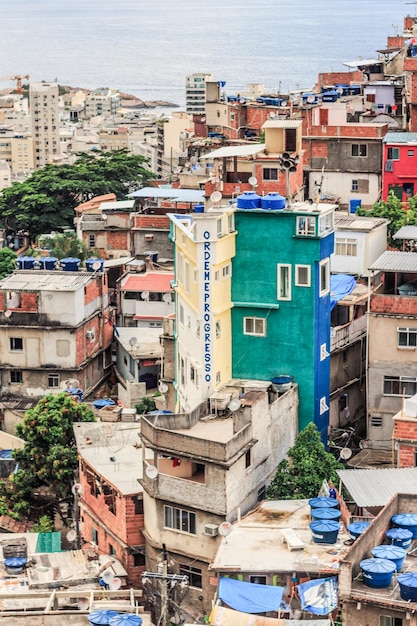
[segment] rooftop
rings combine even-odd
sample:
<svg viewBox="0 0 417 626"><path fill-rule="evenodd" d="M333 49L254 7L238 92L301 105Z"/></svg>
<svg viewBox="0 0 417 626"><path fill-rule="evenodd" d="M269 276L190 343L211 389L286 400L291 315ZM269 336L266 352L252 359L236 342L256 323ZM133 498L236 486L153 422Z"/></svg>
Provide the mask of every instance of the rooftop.
<svg viewBox="0 0 417 626"><path fill-rule="evenodd" d="M160 337L163 329L159 328L122 327L117 327L117 334L116 339L122 346L133 358L154 357L159 358L162 354L162 350L160 342Z"/></svg>
<svg viewBox="0 0 417 626"><path fill-rule="evenodd" d="M364 216L360 216L349 214L345 214L335 213L335 217L334 221L335 229L361 231L368 232L378 228L389 223L389 220L382 218L375 218Z"/></svg>
<svg viewBox="0 0 417 626"><path fill-rule="evenodd" d="M264 501L252 512L233 524L231 533L222 539L211 567L214 571L225 572L284 572L303 571L308 576L338 571L338 561L344 558L348 549L342 542L350 538L343 527L339 533L338 542L334 545L314 543L309 525L311 520L308 500L286 500L284 501ZM282 529L294 529L305 546L303 550L289 550L283 539Z"/></svg>
<svg viewBox="0 0 417 626"><path fill-rule="evenodd" d="M355 503L360 507L380 507L385 506L390 499L397 493L413 494L417 493L417 468L385 468L383 469L358 469L336 470L339 477Z"/></svg>
<svg viewBox="0 0 417 626"><path fill-rule="evenodd" d="M176 202L204 203L204 191L195 189L160 188L154 187L145 187L129 194L130 197L137 198L169 199Z"/></svg>
<svg viewBox="0 0 417 626"><path fill-rule="evenodd" d="M386 251L368 268L372 271L397 272L417 272L417 255L412 252Z"/></svg>
<svg viewBox="0 0 417 626"><path fill-rule="evenodd" d="M47 292L64 291L69 292L76 291L86 285L92 278L93 274L89 272L74 272L53 270L55 271L18 270L0 280L0 291L43 291Z"/></svg>
<svg viewBox="0 0 417 626"><path fill-rule="evenodd" d="M162 292L172 292L171 281L174 281L174 272L147 272L142 274L132 274L125 276L121 284L121 291L131 291L135 292L139 291Z"/></svg>

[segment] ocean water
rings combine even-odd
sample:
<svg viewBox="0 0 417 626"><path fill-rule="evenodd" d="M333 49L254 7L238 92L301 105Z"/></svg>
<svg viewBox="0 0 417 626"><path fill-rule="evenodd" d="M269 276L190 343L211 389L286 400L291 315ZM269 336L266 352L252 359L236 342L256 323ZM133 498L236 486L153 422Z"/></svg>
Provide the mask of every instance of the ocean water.
<svg viewBox="0 0 417 626"><path fill-rule="evenodd" d="M267 92L312 88L319 72L347 70L343 62L375 57L376 50L385 48L387 35L402 34L404 15L416 15L417 5L406 6L402 0L323 0L316 2L309 0L201 0L10 0L2 10L0 45L0 89L13 86L10 76L29 74L31 81L56 80L61 84L88 88L113 87L147 100L168 100L184 107L185 75L195 72L212 72L215 79L226 81L225 93L234 94L245 89L247 83L263 83Z"/></svg>

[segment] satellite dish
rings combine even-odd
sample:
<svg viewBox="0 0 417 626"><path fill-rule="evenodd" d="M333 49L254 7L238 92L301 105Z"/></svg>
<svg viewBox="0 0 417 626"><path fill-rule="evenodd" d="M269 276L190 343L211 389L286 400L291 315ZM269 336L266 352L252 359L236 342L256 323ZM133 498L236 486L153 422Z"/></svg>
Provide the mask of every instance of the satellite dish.
<svg viewBox="0 0 417 626"><path fill-rule="evenodd" d="M150 294L149 291L143 291L141 294L141 298L142 300L146 300L148 299Z"/></svg>
<svg viewBox="0 0 417 626"><path fill-rule="evenodd" d="M89 609L89 599L85 597L81 598L79 598L78 603L78 609L82 611L85 611Z"/></svg>
<svg viewBox="0 0 417 626"><path fill-rule="evenodd" d="M74 530L69 530L66 535L66 538L69 543L70 541L70 543L75 541L77 537L76 531Z"/></svg>
<svg viewBox="0 0 417 626"><path fill-rule="evenodd" d="M80 483L76 483L72 486L71 491L73 495L81 495L83 491L82 485Z"/></svg>
<svg viewBox="0 0 417 626"><path fill-rule="evenodd" d="M288 102L286 100L282 100L280 104L281 107L285 107L288 106Z"/></svg>
<svg viewBox="0 0 417 626"><path fill-rule="evenodd" d="M120 578L116 577L115 576L111 582L109 582L109 589L112 590L119 590L121 587L122 582Z"/></svg>
<svg viewBox="0 0 417 626"><path fill-rule="evenodd" d="M100 261L96 261L91 265L93 266L91 266L94 271L96 271L100 269L101 269L101 263Z"/></svg>
<svg viewBox="0 0 417 626"><path fill-rule="evenodd" d="M348 460L352 455L352 451L350 448L344 447L340 452L340 458L344 460Z"/></svg>
<svg viewBox="0 0 417 626"><path fill-rule="evenodd" d="M107 584L111 583L114 579L114 573L112 569L108 568L102 572L101 577Z"/></svg>
<svg viewBox="0 0 417 626"><path fill-rule="evenodd" d="M155 479L158 475L158 470L156 466L148 464L145 470L145 472L146 476L150 479Z"/></svg>
<svg viewBox="0 0 417 626"><path fill-rule="evenodd" d="M162 393L162 394L167 392L169 388L167 384L161 381L159 384L158 389L159 392Z"/></svg>
<svg viewBox="0 0 417 626"><path fill-rule="evenodd" d="M130 336L129 343L131 347L132 345L132 347L137 344L137 338L133 336L131 338Z"/></svg>
<svg viewBox="0 0 417 626"><path fill-rule="evenodd" d="M238 398L234 398L229 402L228 407L228 409L233 412L238 410L241 406L241 403L239 399Z"/></svg>
<svg viewBox="0 0 417 626"><path fill-rule="evenodd" d="M210 196L210 200L214 203L219 203L222 198L222 193L219 191L214 191Z"/></svg>
<svg viewBox="0 0 417 626"><path fill-rule="evenodd" d="M164 293L162 297L162 300L167 303L171 303L172 301L172 297L171 293L167 292L168 293Z"/></svg>
<svg viewBox="0 0 417 626"><path fill-rule="evenodd" d="M253 186L257 185L257 181L258 182L256 177L253 176L248 179L248 183Z"/></svg>
<svg viewBox="0 0 417 626"><path fill-rule="evenodd" d="M343 89L344 88L340 87L336 89L336 92L341 95L343 94Z"/></svg>
<svg viewBox="0 0 417 626"><path fill-rule="evenodd" d="M226 522L222 522L219 526L219 534L225 537L229 535L232 530L232 525L230 522L224 521Z"/></svg>
<svg viewBox="0 0 417 626"><path fill-rule="evenodd" d="M239 103L242 104L242 105L246 103L246 99L242 97L239 99Z"/></svg>
<svg viewBox="0 0 417 626"><path fill-rule="evenodd" d="M307 102L307 103L311 104L315 103L316 98L315 97L314 95L309 95L311 96L308 96L306 100Z"/></svg>
<svg viewBox="0 0 417 626"><path fill-rule="evenodd" d="M12 314L12 311L11 310L7 310L4 312L4 316L7 318L10 318Z"/></svg>

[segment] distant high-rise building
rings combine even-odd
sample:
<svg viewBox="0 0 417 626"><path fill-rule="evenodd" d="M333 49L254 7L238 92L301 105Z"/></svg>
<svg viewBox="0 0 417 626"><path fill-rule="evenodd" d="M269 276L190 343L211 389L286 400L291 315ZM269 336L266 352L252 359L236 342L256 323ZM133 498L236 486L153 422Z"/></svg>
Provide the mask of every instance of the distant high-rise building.
<svg viewBox="0 0 417 626"><path fill-rule="evenodd" d="M86 95L85 102L85 115L87 119L94 117L103 115L106 116L115 116L120 106L121 102L120 94L116 90L107 88L99 88Z"/></svg>
<svg viewBox="0 0 417 626"><path fill-rule="evenodd" d="M34 144L34 158L35 168L39 168L52 161L60 156L59 113L59 92L57 83L40 82L42 83L31 83L29 91L31 121Z"/></svg>
<svg viewBox="0 0 417 626"><path fill-rule="evenodd" d="M186 77L186 112L189 113L198 114L205 113L206 93L206 83L214 81L214 76L210 73L194 73Z"/></svg>

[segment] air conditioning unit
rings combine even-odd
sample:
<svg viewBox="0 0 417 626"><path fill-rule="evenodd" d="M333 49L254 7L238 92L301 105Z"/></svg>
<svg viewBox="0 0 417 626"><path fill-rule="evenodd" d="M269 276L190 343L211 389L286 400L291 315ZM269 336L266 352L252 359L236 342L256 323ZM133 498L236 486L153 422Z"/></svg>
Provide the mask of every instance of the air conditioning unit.
<svg viewBox="0 0 417 626"><path fill-rule="evenodd" d="M218 525L214 524L205 524L204 529L204 534L208 536L214 537L218 535Z"/></svg>
<svg viewBox="0 0 417 626"><path fill-rule="evenodd" d="M86 338L90 340L90 341L94 341L95 337L95 334L93 329L91 330L86 331Z"/></svg>

